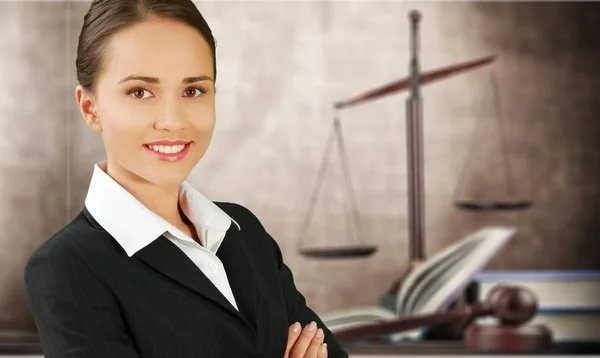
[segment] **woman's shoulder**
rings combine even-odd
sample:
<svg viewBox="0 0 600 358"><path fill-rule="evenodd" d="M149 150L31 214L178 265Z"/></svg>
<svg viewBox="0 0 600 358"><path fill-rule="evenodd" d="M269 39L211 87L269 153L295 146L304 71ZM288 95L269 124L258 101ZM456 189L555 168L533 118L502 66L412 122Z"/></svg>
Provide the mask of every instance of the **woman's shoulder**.
<svg viewBox="0 0 600 358"><path fill-rule="evenodd" d="M75 263L77 257L84 257L89 254L97 255L101 255L103 246L111 241L107 240L111 237L103 230L96 228L86 215L84 209L66 225L49 237L36 248L30 256L26 264L26 268L37 262L45 262L49 264L60 264L66 257L75 259L71 263Z"/></svg>
<svg viewBox="0 0 600 358"><path fill-rule="evenodd" d="M231 202L217 202L213 202L240 225L240 229L243 237L249 239L241 241L242 245L246 243L249 249L263 255L267 252L274 254L279 261L282 259L281 251L278 243L270 234L256 214L251 210L242 204Z"/></svg>
<svg viewBox="0 0 600 358"><path fill-rule="evenodd" d="M212 202L216 205L240 225L241 228L245 228L253 230L265 231L264 227L256 215L249 209L245 206L241 204L233 202L214 201Z"/></svg>

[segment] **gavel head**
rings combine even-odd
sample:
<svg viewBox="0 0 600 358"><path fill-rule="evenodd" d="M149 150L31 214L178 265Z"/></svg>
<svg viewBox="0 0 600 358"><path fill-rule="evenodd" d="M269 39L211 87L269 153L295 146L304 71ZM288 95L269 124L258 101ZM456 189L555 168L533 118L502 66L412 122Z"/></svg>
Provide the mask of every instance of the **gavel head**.
<svg viewBox="0 0 600 358"><path fill-rule="evenodd" d="M494 287L488 294L488 301L493 311L493 315L500 320L501 325L514 326L524 324L534 317L537 311L538 305L536 297L534 293L524 287L516 286L510 286L501 284Z"/></svg>

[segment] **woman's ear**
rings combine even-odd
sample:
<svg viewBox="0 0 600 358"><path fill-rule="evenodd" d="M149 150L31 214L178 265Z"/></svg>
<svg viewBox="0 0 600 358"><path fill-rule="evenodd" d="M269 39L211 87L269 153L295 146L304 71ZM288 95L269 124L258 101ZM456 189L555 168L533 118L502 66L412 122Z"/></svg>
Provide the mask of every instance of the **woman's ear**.
<svg viewBox="0 0 600 358"><path fill-rule="evenodd" d="M76 87L75 93L76 99L82 116L85 122L89 127L98 132L101 132L102 130L101 124L98 116L97 109L96 101L93 95L80 85Z"/></svg>

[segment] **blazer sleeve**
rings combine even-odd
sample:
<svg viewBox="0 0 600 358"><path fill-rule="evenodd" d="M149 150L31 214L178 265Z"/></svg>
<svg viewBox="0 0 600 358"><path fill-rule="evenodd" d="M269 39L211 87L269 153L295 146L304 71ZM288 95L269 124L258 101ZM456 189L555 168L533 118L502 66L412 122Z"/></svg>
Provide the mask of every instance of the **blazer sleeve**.
<svg viewBox="0 0 600 358"><path fill-rule="evenodd" d="M348 355L342 348L336 340L334 335L325 325L315 312L307 306L305 298L301 292L296 288L292 271L289 268L284 262L282 253L278 244L266 230L255 215L246 209L270 241L277 258L279 274L285 297L288 317L288 325L299 322L304 326L312 321L316 322L318 327L323 329L325 336L324 340L327 345L329 358L348 358Z"/></svg>
<svg viewBox="0 0 600 358"><path fill-rule="evenodd" d="M27 300L37 327L45 358L140 358L128 336L116 301L109 290L93 273L78 255L76 248L63 245L46 245L37 250L27 262L24 273Z"/></svg>

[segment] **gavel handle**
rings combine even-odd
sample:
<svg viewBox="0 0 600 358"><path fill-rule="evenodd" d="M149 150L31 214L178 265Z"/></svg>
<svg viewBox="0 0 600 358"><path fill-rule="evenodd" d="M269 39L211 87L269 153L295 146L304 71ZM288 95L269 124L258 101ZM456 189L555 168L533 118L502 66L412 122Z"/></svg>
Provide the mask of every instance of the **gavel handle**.
<svg viewBox="0 0 600 358"><path fill-rule="evenodd" d="M405 318L373 324L366 324L361 326L344 329L334 332L336 339L340 342L347 342L356 341L373 337L406 331L422 327L431 326L447 323L463 319L468 319L490 315L493 311L487 301L469 306L456 309L443 313Z"/></svg>

